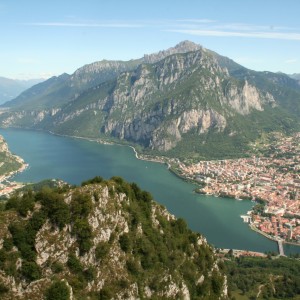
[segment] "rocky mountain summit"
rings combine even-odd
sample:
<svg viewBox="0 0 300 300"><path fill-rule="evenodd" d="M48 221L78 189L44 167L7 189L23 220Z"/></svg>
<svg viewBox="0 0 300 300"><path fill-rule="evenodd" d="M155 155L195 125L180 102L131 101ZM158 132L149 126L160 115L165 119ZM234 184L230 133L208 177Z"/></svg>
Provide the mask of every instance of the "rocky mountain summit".
<svg viewBox="0 0 300 300"><path fill-rule="evenodd" d="M153 201L150 194L142 190L134 183L127 183L117 176L108 181L97 177L74 188L61 184L56 188L43 188L37 191L25 191L10 198L0 213L1 226L0 235L0 299L168 299L227 299L227 289L226 278L220 270L213 250L202 236L190 231L182 219L177 219L164 208Z"/></svg>
<svg viewBox="0 0 300 300"><path fill-rule="evenodd" d="M235 157L245 155L249 142L257 138L261 132L280 131L287 133L299 128L300 102L300 87L297 81L284 74L248 70L229 59L193 43L185 40L175 47L128 62L112 61L103 61L84 66L71 75L54 78L25 92L19 97L7 104L11 109L0 116L0 125L5 126L26 127L47 130L61 134L107 139L115 139L140 146L144 151L176 157L209 158Z"/></svg>
<svg viewBox="0 0 300 300"><path fill-rule="evenodd" d="M159 51L158 53L149 54L145 54L143 58L143 62L146 63L154 63L159 61L171 55L175 54L191 52L203 49L201 46L194 43L186 40L186 41L181 42L174 47L172 47L166 50Z"/></svg>

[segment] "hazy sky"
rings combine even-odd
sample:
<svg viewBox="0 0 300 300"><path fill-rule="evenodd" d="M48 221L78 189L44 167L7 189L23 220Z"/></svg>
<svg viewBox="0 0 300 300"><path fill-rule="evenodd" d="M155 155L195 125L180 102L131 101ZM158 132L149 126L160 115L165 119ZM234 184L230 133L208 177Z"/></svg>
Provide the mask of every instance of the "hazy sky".
<svg viewBox="0 0 300 300"><path fill-rule="evenodd" d="M171 47L183 40L189 40L229 57L249 68L256 70L281 71L287 73L300 73L300 0L196 0L153 0L149 1L123 0L59 0L46 1L24 0L0 0L0 76L12 78L37 78L58 75L65 72L71 73L85 64L104 59L128 60Z"/></svg>

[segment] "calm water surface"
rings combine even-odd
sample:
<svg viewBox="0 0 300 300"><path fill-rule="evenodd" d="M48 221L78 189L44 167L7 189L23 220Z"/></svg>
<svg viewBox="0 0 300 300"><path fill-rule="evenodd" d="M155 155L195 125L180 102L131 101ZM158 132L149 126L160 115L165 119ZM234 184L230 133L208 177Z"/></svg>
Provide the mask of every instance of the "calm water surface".
<svg viewBox="0 0 300 300"><path fill-rule="evenodd" d="M204 234L209 242L215 246L224 248L245 249L256 251L277 251L277 244L254 232L243 222L240 216L250 210L252 203L248 201L244 201L200 195L193 193L194 186L181 180L167 170L165 165L136 159L133 150L128 147L113 145L104 145L89 141L51 135L43 132L9 129L0 129L0 134L4 136L12 152L22 157L30 166L26 171L15 176L13 180L25 182L34 182L51 178L59 178L73 184L79 184L83 181L98 175L107 178L114 176L123 176L127 181L139 183L140 187L151 192L156 200L167 207L170 212L185 219L191 229ZM292 246L285 246L286 253L300 252L300 247Z"/></svg>

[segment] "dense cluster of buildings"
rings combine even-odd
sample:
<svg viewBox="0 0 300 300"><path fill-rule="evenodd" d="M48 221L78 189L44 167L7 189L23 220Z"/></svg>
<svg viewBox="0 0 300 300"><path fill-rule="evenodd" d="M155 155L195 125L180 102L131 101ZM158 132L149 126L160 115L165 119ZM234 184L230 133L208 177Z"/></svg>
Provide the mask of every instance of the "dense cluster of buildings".
<svg viewBox="0 0 300 300"><path fill-rule="evenodd" d="M285 241L300 242L300 132L291 137L276 136L270 143L264 145L264 156L254 156L250 158L242 158L234 160L204 161L191 165L180 164L180 168L184 176L197 181L204 186L198 190L200 193L231 197L238 199L249 199L265 203L265 205L261 205L261 209L253 209L251 216L250 221L255 228L269 237L277 239L284 239Z"/></svg>
<svg viewBox="0 0 300 300"><path fill-rule="evenodd" d="M0 182L0 196L7 196L17 190L23 187L24 185L24 184L16 182L4 181L5 182Z"/></svg>

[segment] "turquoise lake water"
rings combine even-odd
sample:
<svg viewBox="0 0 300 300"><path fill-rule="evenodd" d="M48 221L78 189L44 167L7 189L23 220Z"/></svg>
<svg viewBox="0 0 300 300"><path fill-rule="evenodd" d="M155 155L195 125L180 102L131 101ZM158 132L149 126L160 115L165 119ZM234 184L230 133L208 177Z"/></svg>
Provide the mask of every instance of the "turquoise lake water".
<svg viewBox="0 0 300 300"><path fill-rule="evenodd" d="M106 145L79 139L57 136L42 132L13 129L0 129L0 134L4 136L12 152L20 156L29 164L29 168L22 173L16 175L13 179L17 181L28 182L36 182L44 179L57 178L64 180L72 184L79 184L83 181L98 175L108 179L113 176L121 176L130 182L137 182L140 187L152 193L156 201L166 206L169 211L178 217L184 218L191 229L203 234L211 244L223 248L244 249L263 252L270 251L277 251L277 244L252 231L242 220L239 216L250 210L252 205L251 201L238 201L234 199L220 198L195 194L193 190L195 186L180 179L167 170L165 165L136 159L133 149L124 146ZM285 253L300 253L300 247L285 245Z"/></svg>

